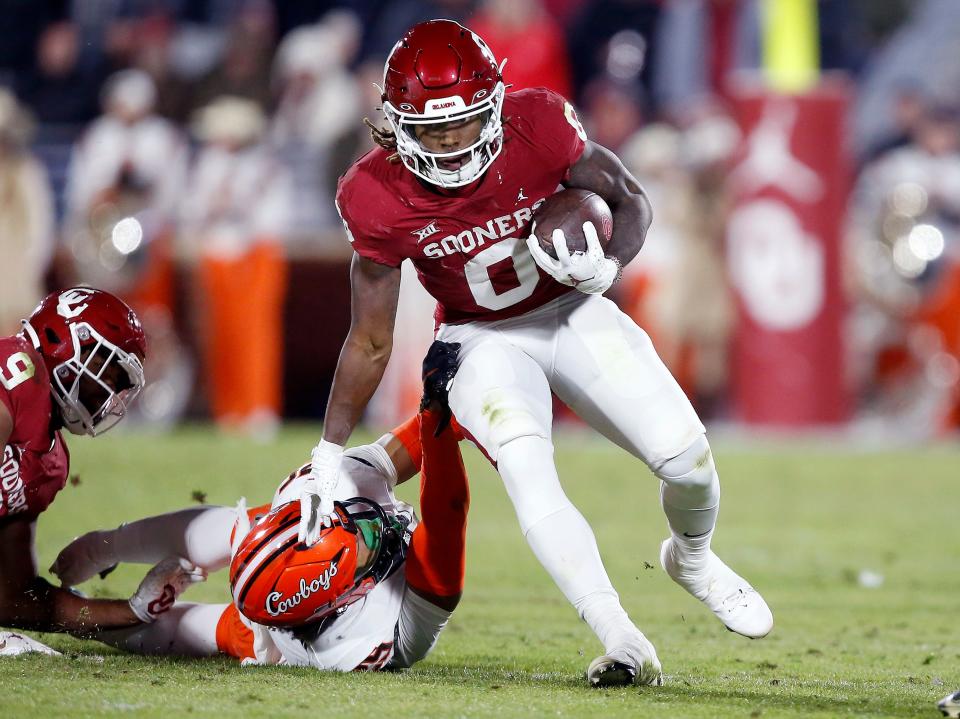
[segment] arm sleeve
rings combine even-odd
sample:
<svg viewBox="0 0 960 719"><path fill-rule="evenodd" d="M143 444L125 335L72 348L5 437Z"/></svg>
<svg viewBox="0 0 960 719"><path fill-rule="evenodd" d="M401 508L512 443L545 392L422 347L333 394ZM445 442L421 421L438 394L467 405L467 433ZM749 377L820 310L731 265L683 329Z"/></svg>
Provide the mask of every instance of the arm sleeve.
<svg viewBox="0 0 960 719"><path fill-rule="evenodd" d="M421 417L419 413L402 424L395 428L390 432L404 447L411 459L413 466L417 467L422 466L423 459L420 438L420 425Z"/></svg>
<svg viewBox="0 0 960 719"><path fill-rule="evenodd" d="M210 571L215 571L228 565L231 558L230 537L237 519L237 512L231 507L204 506L184 509L123 524L114 531L101 533L105 549L100 551L112 551L116 561L151 564L171 555L181 556Z"/></svg>
<svg viewBox="0 0 960 719"><path fill-rule="evenodd" d="M336 196L335 205L344 227L347 238L355 252L364 258L383 265L398 268L406 257L394 250L391 242L368 219L368 210L362 210L363 203L357 200L364 194L364 176L351 170L339 181ZM371 192L376 192L376 188L371 188Z"/></svg>
<svg viewBox="0 0 960 719"><path fill-rule="evenodd" d="M452 613L438 607L412 591L409 584L404 590L399 620L397 626L394 648L394 654L387 667L395 669L407 668L426 657L436 643L440 634L446 625Z"/></svg>

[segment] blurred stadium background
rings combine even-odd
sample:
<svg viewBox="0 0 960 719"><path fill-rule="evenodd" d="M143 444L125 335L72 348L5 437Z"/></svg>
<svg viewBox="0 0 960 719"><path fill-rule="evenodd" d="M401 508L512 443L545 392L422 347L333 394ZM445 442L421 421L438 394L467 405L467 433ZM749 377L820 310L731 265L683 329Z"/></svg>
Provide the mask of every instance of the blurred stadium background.
<svg viewBox="0 0 960 719"><path fill-rule="evenodd" d="M351 253L332 203L337 176L372 145L362 119L379 120L377 89L387 52L410 24L434 17L458 18L485 38L506 65L505 76L515 89L544 84L573 99L592 139L615 150L652 196L656 218L646 244L613 297L652 335L658 349L708 422L740 428L806 431L842 427L847 435L881 443L949 436L960 423L960 92L960 1L941 0L354 0L0 0L0 157L0 332L10 334L46 290L84 282L118 293L137 307L149 332L148 388L139 404L139 422L164 429L186 418L212 418L224 432L269 442L284 418L320 418L349 316L348 264ZM403 418L417 403L419 362L432 334L432 304L410 274L404 285L394 358L366 421L377 429Z"/></svg>

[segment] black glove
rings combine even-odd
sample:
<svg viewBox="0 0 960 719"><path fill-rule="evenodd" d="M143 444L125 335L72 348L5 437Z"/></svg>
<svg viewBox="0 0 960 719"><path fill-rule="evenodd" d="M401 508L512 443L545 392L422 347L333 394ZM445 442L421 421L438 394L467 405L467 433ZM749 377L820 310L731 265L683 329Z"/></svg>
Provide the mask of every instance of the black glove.
<svg viewBox="0 0 960 719"><path fill-rule="evenodd" d="M430 347L424 359L422 375L424 391L420 407L422 412L432 402L437 402L441 407L441 418L433 436L438 436L449 424L452 414L448 404L448 391L458 368L458 353L461 343L448 343L440 341L434 341Z"/></svg>

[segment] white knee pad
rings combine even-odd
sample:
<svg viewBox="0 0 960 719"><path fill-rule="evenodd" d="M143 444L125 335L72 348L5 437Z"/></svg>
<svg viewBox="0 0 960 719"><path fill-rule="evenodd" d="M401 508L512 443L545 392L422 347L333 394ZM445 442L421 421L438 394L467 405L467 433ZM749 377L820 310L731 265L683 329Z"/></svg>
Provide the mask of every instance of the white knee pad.
<svg viewBox="0 0 960 719"><path fill-rule="evenodd" d="M537 363L521 350L506 342L490 340L471 349L461 358L462 362L450 391L450 406L459 423L464 427L494 462L498 461L500 449L516 439L529 436L549 439L551 430L552 404L549 386L543 371Z"/></svg>
<svg viewBox="0 0 960 719"><path fill-rule="evenodd" d="M498 455L501 448L510 442L523 437L538 437L549 440L549 430L536 415L523 401L513 397L502 388L491 388L481 395L482 413L488 424L489 450L493 454Z"/></svg>
<svg viewBox="0 0 960 719"><path fill-rule="evenodd" d="M655 470L655 474L663 481L665 491L669 490L675 502L682 496L690 498L685 504L694 503L690 506L705 506L703 502L714 503L719 500L719 481L709 444L704 434L700 434L688 448L676 456L666 461Z"/></svg>

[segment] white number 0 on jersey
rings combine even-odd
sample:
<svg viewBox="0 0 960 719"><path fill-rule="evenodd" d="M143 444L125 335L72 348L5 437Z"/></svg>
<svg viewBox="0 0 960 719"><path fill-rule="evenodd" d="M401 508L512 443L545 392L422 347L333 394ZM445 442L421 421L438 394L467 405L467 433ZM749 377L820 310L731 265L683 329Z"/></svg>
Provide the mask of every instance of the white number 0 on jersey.
<svg viewBox="0 0 960 719"><path fill-rule="evenodd" d="M7 359L6 366L6 372L0 367L0 384L9 391L12 390L27 380L33 377L35 373L35 367L30 357L25 352L19 352L12 355Z"/></svg>
<svg viewBox="0 0 960 719"><path fill-rule="evenodd" d="M539 278L537 268L524 240L520 238L509 238L491 246L476 255L465 264L464 270L467 281L474 299L478 305L490 310L502 310L530 297L536 288ZM497 293L490 278L489 267L510 257L520 285L501 293Z"/></svg>

